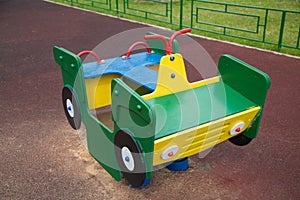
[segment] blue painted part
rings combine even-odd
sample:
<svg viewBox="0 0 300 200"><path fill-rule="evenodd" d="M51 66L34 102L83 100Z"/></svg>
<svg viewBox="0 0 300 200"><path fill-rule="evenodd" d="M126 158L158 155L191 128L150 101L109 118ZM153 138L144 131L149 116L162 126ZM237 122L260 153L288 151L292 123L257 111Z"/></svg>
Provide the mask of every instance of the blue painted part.
<svg viewBox="0 0 300 200"><path fill-rule="evenodd" d="M182 171L187 170L189 166L188 165L188 158L181 158L183 159L179 159L175 161L166 167L170 170L173 171Z"/></svg>
<svg viewBox="0 0 300 200"><path fill-rule="evenodd" d="M145 182L137 188L141 189L145 187L150 184L151 178L147 178L143 181ZM130 186L130 187L131 188L136 188L131 185Z"/></svg>
<svg viewBox="0 0 300 200"><path fill-rule="evenodd" d="M99 76L113 74L117 74L122 76L139 85L143 86L153 92L155 89L158 75L157 72L147 67L152 65L159 64L161 59L162 55L153 53L149 54L146 51L141 53L133 54L129 58L125 59L121 57L106 59L104 64L99 64L96 62L92 62L83 64L84 78L94 78Z"/></svg>
<svg viewBox="0 0 300 200"><path fill-rule="evenodd" d="M150 184L151 178L146 178L143 184L139 187L140 189L145 187Z"/></svg>

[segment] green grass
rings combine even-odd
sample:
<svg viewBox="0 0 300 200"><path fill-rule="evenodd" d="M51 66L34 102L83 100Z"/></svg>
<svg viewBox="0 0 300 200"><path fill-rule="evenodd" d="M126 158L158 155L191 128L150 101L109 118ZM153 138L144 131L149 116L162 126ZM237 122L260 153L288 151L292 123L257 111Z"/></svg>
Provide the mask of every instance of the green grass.
<svg viewBox="0 0 300 200"><path fill-rule="evenodd" d="M262 41L264 34L263 26L257 27L258 18L261 25L265 23L265 10L249 8L237 7L232 6L228 7L228 11L242 14L227 14L219 12L213 12L206 9L224 10L224 6L215 4L195 2L193 12L196 13L196 7L202 6L207 10L200 10L197 14L198 21L224 26L231 27L226 29L226 34L234 35L235 37L223 35L224 28L201 24L196 21L196 16L193 17L193 33L213 38L219 39L270 50L277 51L277 45L267 43L273 43L277 44L280 33L281 19L283 13L275 10L270 10L268 14L265 35L265 42L259 42L254 40ZM118 0L118 13L117 10L116 0L112 0L110 6L106 0L53 0L53 1L67 4L107 14L115 15L121 17L178 30L180 19L180 1L173 1L172 5L166 2L152 1L127 0L128 4L124 6L124 0ZM282 43L292 48L282 47L280 51L281 52L293 55L300 56L300 49L296 49L300 25L300 13L287 13L285 22ZM300 12L300 1L292 0L254 0L250 1L246 0L213 0L219 2L275 9L292 10ZM183 0L183 15L182 20L184 27L191 27L191 0ZM235 28L239 29L248 30L248 32L235 30ZM199 29L209 30L210 32L203 31ZM170 10L172 6L172 16ZM212 33L213 32L221 33L220 34ZM244 39L240 37L249 38Z"/></svg>

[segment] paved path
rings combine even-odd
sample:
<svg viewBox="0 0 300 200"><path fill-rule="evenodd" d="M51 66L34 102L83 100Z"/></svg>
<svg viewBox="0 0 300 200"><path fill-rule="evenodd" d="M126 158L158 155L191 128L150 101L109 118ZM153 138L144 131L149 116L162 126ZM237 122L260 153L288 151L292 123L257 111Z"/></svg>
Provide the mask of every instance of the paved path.
<svg viewBox="0 0 300 200"><path fill-rule="evenodd" d="M52 56L52 47L58 44L78 53L82 48L91 49L100 42L113 35L133 28L144 27L142 25L36 0L0 0L0 70L0 121L0 199L147 199L293 199L300 199L300 143L299 121L300 117L300 59L297 59L209 40L195 38L209 53L215 61L224 53L231 54L261 69L270 75L272 81L258 138L248 146L240 148L226 142L215 147L209 155L202 159L195 157L191 159L191 167L187 172L173 173L163 169L155 172L151 186L141 190L132 190L123 182L116 182L91 158L81 144L75 131L67 124L61 104L61 95L62 81L59 67L54 63Z"/></svg>

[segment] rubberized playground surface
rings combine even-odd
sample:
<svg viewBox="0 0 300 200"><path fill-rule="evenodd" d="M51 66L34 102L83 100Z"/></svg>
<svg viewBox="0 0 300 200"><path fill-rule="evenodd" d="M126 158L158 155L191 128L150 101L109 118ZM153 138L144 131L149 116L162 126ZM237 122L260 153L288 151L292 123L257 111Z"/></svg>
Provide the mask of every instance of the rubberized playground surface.
<svg viewBox="0 0 300 200"><path fill-rule="evenodd" d="M0 103L1 119L0 132L0 199L173 199L300 199L300 193L300 121L300 59L275 54L205 39L195 38L208 52L215 61L224 53L232 55L262 70L270 75L272 83L268 96L258 138L245 147L238 147L226 142L215 147L207 157L201 159L196 156L190 159L190 168L184 172L176 173L163 169L154 172L151 185L143 189L130 189L124 181L116 182L89 155L81 143L75 131L67 123L61 103L62 82L60 68L55 64L52 54L52 46L57 45L63 46L77 53L84 49L91 49L100 42L113 35L123 31L144 26L143 25L49 3L38 0L0 0L0 23L1 27L0 60Z"/></svg>

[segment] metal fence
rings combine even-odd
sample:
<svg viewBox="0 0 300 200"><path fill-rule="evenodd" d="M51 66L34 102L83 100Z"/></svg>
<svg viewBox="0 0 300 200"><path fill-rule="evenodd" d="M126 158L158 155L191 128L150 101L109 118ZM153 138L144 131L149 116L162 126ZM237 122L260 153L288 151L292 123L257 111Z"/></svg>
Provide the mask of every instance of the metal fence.
<svg viewBox="0 0 300 200"><path fill-rule="evenodd" d="M77 6L94 10L107 11L108 13L122 17L133 17L138 20L149 22L156 22L160 25L164 24L174 29L181 29L184 27L190 27L198 31L199 34L210 33L210 38L215 34L271 45L275 49L280 52L282 48L294 49L299 50L300 36L300 11L285 10L252 6L225 3L202 0L122 0L65 0L65 2L73 6Z"/></svg>
<svg viewBox="0 0 300 200"><path fill-rule="evenodd" d="M192 13L190 26L198 30L244 39L257 42L260 42L277 46L277 51L280 51L282 47L299 49L300 29L300 12L293 11L259 7L215 2L199 0L192 0ZM224 20L216 22L208 17L205 17L208 15L218 15ZM288 36L289 42L285 42ZM277 38L272 40L268 38Z"/></svg>

